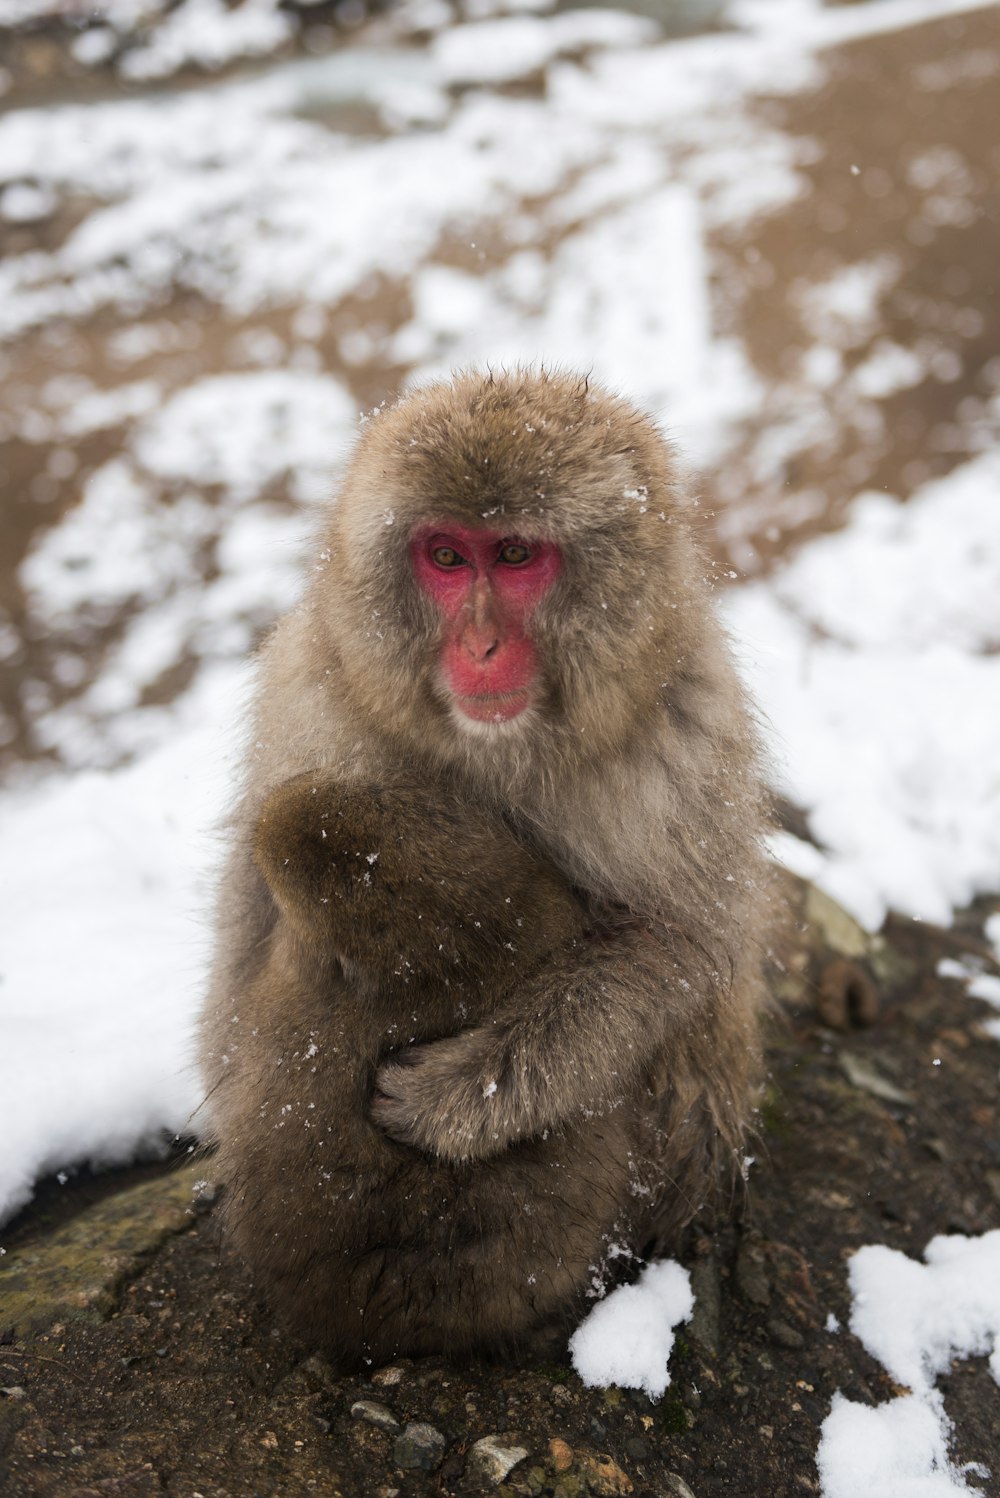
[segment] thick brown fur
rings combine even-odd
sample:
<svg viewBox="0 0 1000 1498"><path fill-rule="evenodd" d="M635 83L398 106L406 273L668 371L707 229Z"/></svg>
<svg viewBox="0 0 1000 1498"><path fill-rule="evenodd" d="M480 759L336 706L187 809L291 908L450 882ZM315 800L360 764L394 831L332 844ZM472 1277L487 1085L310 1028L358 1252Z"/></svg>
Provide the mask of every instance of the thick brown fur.
<svg viewBox="0 0 1000 1498"><path fill-rule="evenodd" d="M756 738L717 623L670 451L652 424L626 403L571 376L471 374L415 393L368 423L327 524L304 603L280 625L264 651L248 774L221 896L215 974L203 1021L202 1051L231 1235L291 1322L344 1363L410 1353L515 1349L571 1319L609 1257L672 1241L740 1156L756 1078L767 912ZM544 674L540 700L511 724L460 723L440 679L440 620L412 580L408 540L419 526L448 520L560 545L563 567L531 624Z"/></svg>

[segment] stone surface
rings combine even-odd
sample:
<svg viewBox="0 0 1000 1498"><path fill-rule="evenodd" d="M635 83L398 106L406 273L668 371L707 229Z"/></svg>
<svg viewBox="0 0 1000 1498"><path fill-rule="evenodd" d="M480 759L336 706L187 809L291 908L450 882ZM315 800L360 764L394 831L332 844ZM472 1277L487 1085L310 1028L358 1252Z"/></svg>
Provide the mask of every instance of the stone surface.
<svg viewBox="0 0 1000 1498"><path fill-rule="evenodd" d="M422 1422L410 1422L396 1439L393 1448L393 1458L400 1468L428 1471L434 1471L442 1461L446 1445L444 1436L432 1425Z"/></svg>
<svg viewBox="0 0 1000 1498"><path fill-rule="evenodd" d="M903 1107L913 1107L916 1101L915 1097L897 1086L884 1076L868 1058L842 1051L839 1056L840 1066L851 1085L866 1093L883 1101Z"/></svg>
<svg viewBox="0 0 1000 1498"><path fill-rule="evenodd" d="M805 918L817 932L825 948L844 957L859 958L868 952L872 939L860 924L829 896L815 885L808 885L805 906Z"/></svg>
<svg viewBox="0 0 1000 1498"><path fill-rule="evenodd" d="M0 1273L0 1335L18 1336L47 1327L54 1322L84 1315L99 1320L110 1312L119 1286L138 1271L144 1259L153 1254L165 1239L192 1226L194 1189L205 1167L198 1164L105 1198L53 1233L6 1255Z"/></svg>
<svg viewBox="0 0 1000 1498"><path fill-rule="evenodd" d="M770 1279L767 1272L764 1250L759 1235L746 1233L741 1241L736 1263L736 1279L738 1288L744 1299L754 1305L764 1307L770 1303L771 1295Z"/></svg>
<svg viewBox="0 0 1000 1498"><path fill-rule="evenodd" d="M400 1422L387 1406L376 1401L360 1400L353 1403L350 1412L353 1418L364 1421L381 1429L389 1431L397 1431L401 1429Z"/></svg>
<svg viewBox="0 0 1000 1498"><path fill-rule="evenodd" d="M665 1481L666 1491L670 1498L695 1498L695 1494L689 1486L678 1474L670 1472L665 1475Z"/></svg>
<svg viewBox="0 0 1000 1498"><path fill-rule="evenodd" d="M694 1296L694 1309L687 1327L688 1336L711 1356L717 1356L719 1351L721 1296L719 1265L713 1256L697 1259L690 1269L691 1283Z"/></svg>
<svg viewBox="0 0 1000 1498"><path fill-rule="evenodd" d="M529 1453L525 1447L511 1444L498 1435L489 1435L478 1440L470 1449L466 1470L467 1474L484 1478L494 1483L501 1483L513 1469L527 1458Z"/></svg>

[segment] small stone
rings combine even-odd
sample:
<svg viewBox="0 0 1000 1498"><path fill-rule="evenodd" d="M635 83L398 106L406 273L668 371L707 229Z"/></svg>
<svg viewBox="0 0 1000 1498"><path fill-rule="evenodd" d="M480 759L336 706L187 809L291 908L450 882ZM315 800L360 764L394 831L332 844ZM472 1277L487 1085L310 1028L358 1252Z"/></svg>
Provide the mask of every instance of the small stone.
<svg viewBox="0 0 1000 1498"><path fill-rule="evenodd" d="M839 1054L838 1059L841 1069L849 1082L858 1089L883 1101L906 1107L916 1103L913 1095L899 1088L880 1073L870 1061L865 1057L844 1051Z"/></svg>
<svg viewBox="0 0 1000 1498"><path fill-rule="evenodd" d="M721 1294L719 1267L714 1257L702 1257L695 1262L691 1270L691 1288L694 1295L694 1308L688 1327L690 1337L705 1353L714 1358L719 1355L720 1339Z"/></svg>
<svg viewBox="0 0 1000 1498"><path fill-rule="evenodd" d="M553 1465L556 1471L566 1471L571 1467L574 1459L573 1451L566 1441L560 1438L552 1438L549 1443L549 1450Z"/></svg>
<svg viewBox="0 0 1000 1498"><path fill-rule="evenodd" d="M27 1398L27 1390L22 1386L12 1386L0 1387L0 1394L16 1401L21 1401Z"/></svg>
<svg viewBox="0 0 1000 1498"><path fill-rule="evenodd" d="M320 1354L312 1354L303 1360L295 1371L301 1375L304 1379L309 1381L318 1389L330 1388L335 1381L335 1375L331 1364L327 1358Z"/></svg>
<svg viewBox="0 0 1000 1498"><path fill-rule="evenodd" d="M631 1480L609 1455L582 1453L578 1459L589 1491L601 1498L623 1498L634 1491L634 1486Z"/></svg>
<svg viewBox="0 0 1000 1498"><path fill-rule="evenodd" d="M648 1458L649 1454L649 1448L646 1442L637 1437L631 1437L626 1442L626 1453L636 1461L642 1461Z"/></svg>
<svg viewBox="0 0 1000 1498"><path fill-rule="evenodd" d="M756 1236L748 1235L742 1241L738 1252L736 1264L736 1279L738 1288L744 1299L757 1306L768 1306L771 1298L771 1286L765 1267L764 1253L760 1240Z"/></svg>
<svg viewBox="0 0 1000 1498"><path fill-rule="evenodd" d="M857 958L865 955L871 939L858 922L833 900L814 885L810 885L806 896L805 915L808 926L818 929L823 945L848 958Z"/></svg>
<svg viewBox="0 0 1000 1498"><path fill-rule="evenodd" d="M873 1025L878 1017L879 999L877 990L869 975L856 961L841 957L827 964L823 970L817 987L816 1008L822 1023L833 1029L840 1030Z"/></svg>
<svg viewBox="0 0 1000 1498"><path fill-rule="evenodd" d="M405 1372L404 1368L398 1365L389 1365L374 1372L370 1381L376 1386L385 1387L395 1386L402 1382Z"/></svg>
<svg viewBox="0 0 1000 1498"><path fill-rule="evenodd" d="M470 1450L466 1468L466 1475L478 1477L499 1484L517 1464L526 1459L529 1453L524 1447L505 1443L500 1435L489 1435L477 1441Z"/></svg>
<svg viewBox="0 0 1000 1498"><path fill-rule="evenodd" d="M364 1421L381 1429L391 1431L400 1429L400 1422L387 1406L376 1401L358 1400L352 1404L350 1411L352 1417Z"/></svg>
<svg viewBox="0 0 1000 1498"><path fill-rule="evenodd" d="M396 1439L393 1448L394 1461L399 1468L433 1471L441 1464L446 1446L445 1438L436 1428L423 1422L410 1422Z"/></svg>
<svg viewBox="0 0 1000 1498"><path fill-rule="evenodd" d="M220 1188L218 1184L207 1179L201 1178L193 1183L192 1190L192 1204L195 1211L200 1214L207 1213L214 1206L220 1195Z"/></svg>
<svg viewBox="0 0 1000 1498"><path fill-rule="evenodd" d="M775 1317L767 1322L767 1331L773 1342L788 1349L799 1350L805 1346L805 1339L802 1334L788 1323Z"/></svg>
<svg viewBox="0 0 1000 1498"><path fill-rule="evenodd" d="M275 1451L278 1447L278 1439L276 1435L273 1431L266 1431L259 1444L266 1449Z"/></svg>
<svg viewBox="0 0 1000 1498"><path fill-rule="evenodd" d="M695 1494L686 1482L678 1474L667 1472L664 1479L666 1494L670 1495L670 1498L695 1498Z"/></svg>

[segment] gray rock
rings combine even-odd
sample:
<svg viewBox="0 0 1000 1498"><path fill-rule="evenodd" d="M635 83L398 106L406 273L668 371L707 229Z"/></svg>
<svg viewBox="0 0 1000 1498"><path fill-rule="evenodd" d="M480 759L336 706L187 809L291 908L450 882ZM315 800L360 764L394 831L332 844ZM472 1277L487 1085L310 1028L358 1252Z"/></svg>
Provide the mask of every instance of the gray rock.
<svg viewBox="0 0 1000 1498"><path fill-rule="evenodd" d="M826 947L846 957L857 958L866 954L871 944L871 937L842 907L814 885L809 885L806 898L805 915L809 925L818 929Z"/></svg>
<svg viewBox="0 0 1000 1498"><path fill-rule="evenodd" d="M433 1471L439 1466L443 1458L446 1444L444 1436L431 1425L421 1422L409 1422L395 1441L393 1451L395 1464L402 1469Z"/></svg>
<svg viewBox="0 0 1000 1498"><path fill-rule="evenodd" d="M849 1082L858 1089L883 1101L902 1106L912 1106L916 1103L913 1095L902 1090L881 1074L867 1058L844 1051L839 1054L838 1059L841 1069Z"/></svg>
<svg viewBox="0 0 1000 1498"><path fill-rule="evenodd" d="M526 1459L529 1453L524 1447L511 1444L501 1436L494 1434L478 1440L470 1450L466 1467L466 1474L499 1484L517 1464Z"/></svg>
<svg viewBox="0 0 1000 1498"><path fill-rule="evenodd" d="M350 1412L353 1418L358 1419L387 1431L400 1431L400 1422L386 1405L375 1401L359 1400L352 1404Z"/></svg>
<svg viewBox="0 0 1000 1498"><path fill-rule="evenodd" d="M667 1473L664 1478L666 1493L672 1498L695 1498L695 1494L686 1482L676 1473Z"/></svg>
<svg viewBox="0 0 1000 1498"><path fill-rule="evenodd" d="M54 1321L80 1317L98 1322L113 1310L121 1286L136 1275L147 1258L170 1237L188 1229L192 1223L192 1191L198 1168L190 1166L108 1196L41 1238L13 1251L4 1261L4 1293L0 1313L0 1332L16 1337L47 1329Z"/></svg>
<svg viewBox="0 0 1000 1498"><path fill-rule="evenodd" d="M713 1256L696 1260L691 1270L691 1286L694 1297L694 1308L688 1327L689 1336L705 1353L714 1358L718 1356L720 1344L721 1293L719 1267Z"/></svg>
<svg viewBox="0 0 1000 1498"><path fill-rule="evenodd" d="M767 1328L768 1334L775 1343L786 1348L797 1350L805 1347L805 1338L800 1332L788 1323L782 1320L775 1318L768 1321Z"/></svg>
<svg viewBox="0 0 1000 1498"><path fill-rule="evenodd" d="M768 1306L771 1298L771 1289L769 1277L766 1270L764 1252L760 1239L755 1235L746 1235L743 1240L738 1251L735 1271L738 1289L743 1298L753 1304L760 1306Z"/></svg>

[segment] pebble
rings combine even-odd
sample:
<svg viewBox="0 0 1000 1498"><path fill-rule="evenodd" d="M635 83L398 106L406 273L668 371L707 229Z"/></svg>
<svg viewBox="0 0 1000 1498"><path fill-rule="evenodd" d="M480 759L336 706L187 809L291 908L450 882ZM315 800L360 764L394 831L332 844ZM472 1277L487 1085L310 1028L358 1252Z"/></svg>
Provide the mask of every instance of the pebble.
<svg viewBox="0 0 1000 1498"><path fill-rule="evenodd" d="M738 1252L735 1271L738 1289L744 1299L755 1305L766 1306L771 1302L771 1287L765 1264L763 1247L758 1239L748 1236L743 1239Z"/></svg>
<svg viewBox="0 0 1000 1498"><path fill-rule="evenodd" d="M358 1400L352 1404L350 1412L352 1417L366 1422L387 1431L398 1431L401 1423L387 1406L376 1401Z"/></svg>
<svg viewBox="0 0 1000 1498"><path fill-rule="evenodd" d="M443 1458L446 1444L444 1436L434 1427L422 1422L410 1422L396 1439L393 1448L394 1461L399 1468L432 1471L439 1466Z"/></svg>
<svg viewBox="0 0 1000 1498"><path fill-rule="evenodd" d="M695 1494L686 1482L676 1473L668 1472L665 1476L666 1493L672 1498L695 1498Z"/></svg>
<svg viewBox="0 0 1000 1498"><path fill-rule="evenodd" d="M789 1349L798 1350L805 1346L805 1338L800 1332L788 1323L774 1317L767 1322L767 1330L772 1341L781 1346Z"/></svg>
<svg viewBox="0 0 1000 1498"><path fill-rule="evenodd" d="M549 1450L553 1465L557 1471L564 1471L569 1469L573 1462L573 1451L566 1441L560 1438L552 1438L549 1443Z"/></svg>
<svg viewBox="0 0 1000 1498"><path fill-rule="evenodd" d="M479 1440L471 1447L466 1468L466 1475L480 1477L499 1484L516 1465L526 1459L529 1453L524 1447L505 1443L500 1435L493 1434Z"/></svg>
<svg viewBox="0 0 1000 1498"><path fill-rule="evenodd" d="M691 1286L694 1296L694 1309L689 1322L690 1337L711 1357L718 1357L720 1348L721 1289L718 1262L712 1257L703 1257L696 1261L691 1270Z"/></svg>
<svg viewBox="0 0 1000 1498"><path fill-rule="evenodd" d="M604 1498L624 1498L634 1492L634 1486L631 1480L609 1455L581 1453L579 1457L579 1464L589 1492Z"/></svg>

